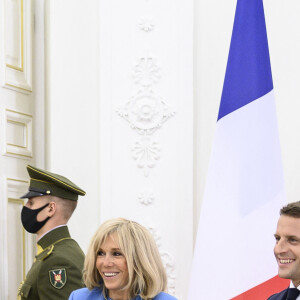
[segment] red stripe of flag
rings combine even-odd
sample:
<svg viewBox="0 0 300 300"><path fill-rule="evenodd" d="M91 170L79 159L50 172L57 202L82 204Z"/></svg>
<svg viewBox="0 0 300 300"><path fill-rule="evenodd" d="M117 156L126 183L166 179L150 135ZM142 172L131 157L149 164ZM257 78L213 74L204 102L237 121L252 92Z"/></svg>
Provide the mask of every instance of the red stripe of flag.
<svg viewBox="0 0 300 300"><path fill-rule="evenodd" d="M269 280L235 297L230 300L265 300L272 295L281 291L285 289L289 286L289 280L280 278L277 275Z"/></svg>

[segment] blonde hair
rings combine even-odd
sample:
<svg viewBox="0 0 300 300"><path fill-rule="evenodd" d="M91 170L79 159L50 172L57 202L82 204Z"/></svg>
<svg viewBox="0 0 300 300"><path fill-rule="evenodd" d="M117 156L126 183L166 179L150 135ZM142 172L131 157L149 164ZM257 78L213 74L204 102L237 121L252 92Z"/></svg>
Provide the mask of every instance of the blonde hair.
<svg viewBox="0 0 300 300"><path fill-rule="evenodd" d="M101 246L108 236L114 233L117 234L119 246L126 260L127 264L129 278L128 283L123 290L127 290L131 299L139 295L143 299L149 299L153 298L159 293L166 290L167 284L167 279L165 270L163 266L159 252L155 242L149 231L144 227L136 222L121 218L107 220L100 226L94 235L89 246L85 260L84 266L83 277L86 286L90 289L97 287L102 287L105 291L105 286L96 266L97 253Z"/></svg>

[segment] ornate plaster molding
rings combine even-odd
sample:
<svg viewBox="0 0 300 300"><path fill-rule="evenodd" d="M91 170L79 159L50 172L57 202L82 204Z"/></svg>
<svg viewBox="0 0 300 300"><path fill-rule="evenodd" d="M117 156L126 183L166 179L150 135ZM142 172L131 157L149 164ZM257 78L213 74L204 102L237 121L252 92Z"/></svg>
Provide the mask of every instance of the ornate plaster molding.
<svg viewBox="0 0 300 300"><path fill-rule="evenodd" d="M176 114L166 103L164 99L153 90L153 86L157 83L160 78L160 70L154 58L150 56L146 56L144 57L140 57L133 70L133 78L138 87L134 95L122 105L116 109L117 114L127 121L132 129L142 136L147 136L151 135L159 129L170 118ZM160 152L161 148L159 143L145 139L135 143L132 149L132 153L133 157L137 162L138 167L144 169L144 176L148 177L150 169L154 167L156 162L160 157Z"/></svg>
<svg viewBox="0 0 300 300"><path fill-rule="evenodd" d="M155 25L151 19L147 18L142 18L139 23L139 26L142 31L146 32L146 33L154 30Z"/></svg>
<svg viewBox="0 0 300 300"><path fill-rule="evenodd" d="M154 167L156 163L156 162L160 157L161 146L158 142L154 142L152 141L148 138L144 138L137 142L136 142L132 148L132 154L134 159L137 160L137 165L138 167L143 169L144 171L144 176L147 177L149 176L149 169Z"/></svg>
<svg viewBox="0 0 300 300"><path fill-rule="evenodd" d="M145 190L141 191L138 195L138 199L140 203L146 206L152 205L155 199L154 193L151 191L148 190Z"/></svg>
<svg viewBox="0 0 300 300"><path fill-rule="evenodd" d="M148 87L153 85L159 81L160 77L160 69L156 61L153 57L142 57L138 59L138 61L133 70L133 76L135 83L139 85L144 87Z"/></svg>
<svg viewBox="0 0 300 300"><path fill-rule="evenodd" d="M123 118L128 121L132 129L133 129L142 135L150 135L154 133L157 129L161 128L164 123L176 113L171 109L160 96L156 95L154 91L148 88L145 88L140 90L128 101L122 106L117 109L117 113Z"/></svg>
<svg viewBox="0 0 300 300"><path fill-rule="evenodd" d="M161 257L165 268L168 279L168 292L173 295L175 295L176 291L176 277L174 273L175 273L174 259L173 258L168 252L160 252Z"/></svg>
<svg viewBox="0 0 300 300"><path fill-rule="evenodd" d="M176 293L176 284L175 267L174 260L173 256L169 253L161 249L161 238L158 232L158 230L153 227L148 227L157 245L163 264L165 268L168 279L168 292L173 295L177 294Z"/></svg>

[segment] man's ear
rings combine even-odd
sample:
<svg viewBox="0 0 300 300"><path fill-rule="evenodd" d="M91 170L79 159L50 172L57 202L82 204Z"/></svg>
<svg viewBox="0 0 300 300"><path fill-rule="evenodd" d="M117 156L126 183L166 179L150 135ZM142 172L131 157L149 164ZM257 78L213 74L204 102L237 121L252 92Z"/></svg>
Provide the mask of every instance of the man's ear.
<svg viewBox="0 0 300 300"><path fill-rule="evenodd" d="M57 207L57 206L56 202L51 201L49 204L47 213L49 217L52 217L56 211Z"/></svg>

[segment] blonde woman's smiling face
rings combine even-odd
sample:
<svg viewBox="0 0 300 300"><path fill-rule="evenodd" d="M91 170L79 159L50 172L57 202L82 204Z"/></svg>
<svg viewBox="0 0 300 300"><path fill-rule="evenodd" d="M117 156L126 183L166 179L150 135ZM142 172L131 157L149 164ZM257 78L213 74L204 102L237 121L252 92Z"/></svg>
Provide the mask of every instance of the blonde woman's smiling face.
<svg viewBox="0 0 300 300"><path fill-rule="evenodd" d="M109 292L109 297L113 299L128 299L128 290L122 290L127 284L129 279L128 270L126 259L119 246L117 233L112 233L114 234L109 235L100 247L97 253L96 267L99 273L103 280L105 286Z"/></svg>

